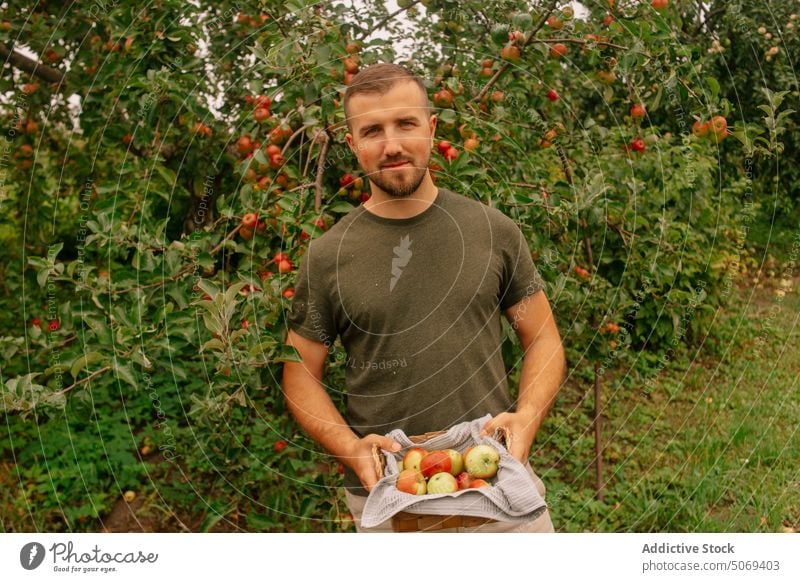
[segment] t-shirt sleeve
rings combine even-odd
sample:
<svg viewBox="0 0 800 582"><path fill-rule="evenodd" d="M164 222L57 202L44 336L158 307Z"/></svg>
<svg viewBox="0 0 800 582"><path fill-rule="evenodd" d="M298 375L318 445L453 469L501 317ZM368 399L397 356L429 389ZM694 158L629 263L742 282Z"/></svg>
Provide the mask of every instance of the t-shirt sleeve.
<svg viewBox="0 0 800 582"><path fill-rule="evenodd" d="M323 343L329 346L333 344L338 334L335 323L336 319L328 293L330 287L326 282L325 276L326 270L321 257L314 250L314 241L312 241L300 263L295 280L294 295L287 317L287 326L304 338Z"/></svg>
<svg viewBox="0 0 800 582"><path fill-rule="evenodd" d="M545 288L545 284L534 264L528 244L521 230L514 222L509 219L509 235L503 237L503 276L500 294L500 307L503 312L527 296L532 295Z"/></svg>

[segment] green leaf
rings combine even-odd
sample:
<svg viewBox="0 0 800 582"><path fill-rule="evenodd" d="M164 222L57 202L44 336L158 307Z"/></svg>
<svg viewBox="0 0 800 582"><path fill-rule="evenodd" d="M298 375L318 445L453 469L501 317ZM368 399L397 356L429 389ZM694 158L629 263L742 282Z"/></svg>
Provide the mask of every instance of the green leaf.
<svg viewBox="0 0 800 582"><path fill-rule="evenodd" d="M344 201L337 201L328 207L328 211L335 213L347 213L353 210L354 206Z"/></svg>
<svg viewBox="0 0 800 582"><path fill-rule="evenodd" d="M99 352L89 352L77 358L73 364L70 371L73 378L76 378L82 369L89 365L97 362L103 360L103 355Z"/></svg>
<svg viewBox="0 0 800 582"><path fill-rule="evenodd" d="M166 167L161 164L154 164L156 169L159 174L170 187L174 187L177 181L177 177L175 173L170 169Z"/></svg>
<svg viewBox="0 0 800 582"><path fill-rule="evenodd" d="M209 340L202 345L200 349L200 353L211 350L214 351L224 352L225 347L223 342L216 338L212 338L214 339Z"/></svg>
<svg viewBox="0 0 800 582"><path fill-rule="evenodd" d="M113 369L116 371L120 378L135 388L138 388L138 384L136 379L131 369L128 365L121 364L116 360L113 365Z"/></svg>
<svg viewBox="0 0 800 582"><path fill-rule="evenodd" d="M718 82L715 78L711 77L706 77L705 80L709 87L711 94L711 99L712 101L716 100L720 90L720 86Z"/></svg>

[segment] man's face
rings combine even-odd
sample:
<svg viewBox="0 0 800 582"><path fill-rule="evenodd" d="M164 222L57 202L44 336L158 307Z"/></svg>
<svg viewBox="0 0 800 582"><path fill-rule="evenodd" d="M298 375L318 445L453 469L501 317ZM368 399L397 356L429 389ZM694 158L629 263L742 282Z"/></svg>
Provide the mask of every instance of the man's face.
<svg viewBox="0 0 800 582"><path fill-rule="evenodd" d="M371 182L389 196L398 198L407 197L415 192L427 174L436 123L436 115L428 116L427 98L413 81L402 81L397 83L385 95L369 94L358 94L349 99L348 106L352 133L347 133L346 140Z"/></svg>

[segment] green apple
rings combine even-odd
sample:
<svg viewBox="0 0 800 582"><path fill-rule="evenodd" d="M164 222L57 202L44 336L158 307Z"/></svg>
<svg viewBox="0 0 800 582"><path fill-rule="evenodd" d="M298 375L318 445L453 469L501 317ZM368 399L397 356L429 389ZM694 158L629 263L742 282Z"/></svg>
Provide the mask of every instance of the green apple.
<svg viewBox="0 0 800 582"><path fill-rule="evenodd" d="M464 461L465 468L471 477L478 479L487 479L493 477L497 474L500 457L498 451L493 447L489 445L479 445L470 449L465 456Z"/></svg>
<svg viewBox="0 0 800 582"><path fill-rule="evenodd" d="M441 472L433 475L428 481L427 490L429 494L446 493L452 493L458 491L458 484L455 477L451 474L447 472Z"/></svg>

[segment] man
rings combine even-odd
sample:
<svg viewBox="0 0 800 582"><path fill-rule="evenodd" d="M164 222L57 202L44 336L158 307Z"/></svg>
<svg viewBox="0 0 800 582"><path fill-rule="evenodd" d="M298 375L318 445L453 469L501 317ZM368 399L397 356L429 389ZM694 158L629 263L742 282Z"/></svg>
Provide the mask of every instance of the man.
<svg viewBox="0 0 800 582"><path fill-rule="evenodd" d="M482 429L489 435L502 425L513 435L510 453L527 466L542 496L546 491L527 463L531 445L563 381L565 369L561 339L526 242L517 224L498 210L434 185L428 169L436 125L422 80L402 66L378 63L356 74L343 98L348 129L346 140L370 182L371 197L310 244L297 275L286 343L298 349L303 362L284 364L283 388L290 410L309 435L344 464L346 496L359 532L361 511L369 490L378 481L372 453L373 445L396 452L401 446L383 435L399 426L410 436L435 431L491 413L494 418ZM323 368L331 346L339 335L346 352L347 413L343 419L323 386ZM503 311L526 349L516 406L511 402L501 351ZM548 512L526 527L504 523L489 524L476 531L553 531ZM374 530L391 531L387 522Z"/></svg>

